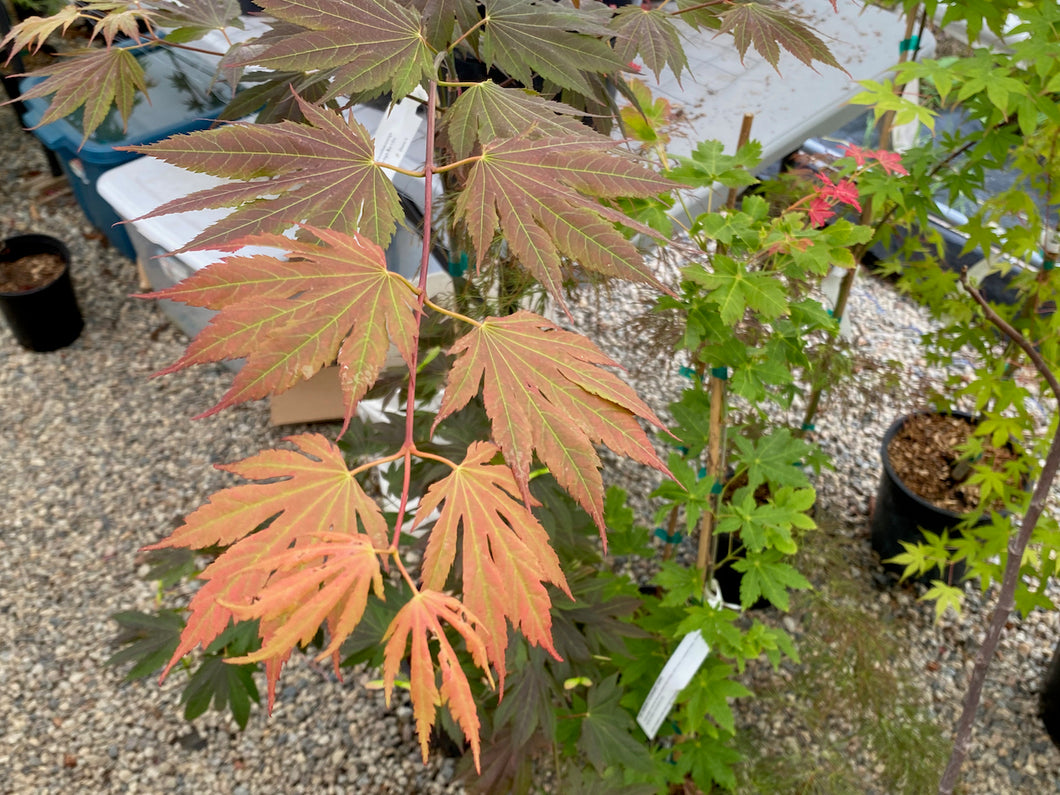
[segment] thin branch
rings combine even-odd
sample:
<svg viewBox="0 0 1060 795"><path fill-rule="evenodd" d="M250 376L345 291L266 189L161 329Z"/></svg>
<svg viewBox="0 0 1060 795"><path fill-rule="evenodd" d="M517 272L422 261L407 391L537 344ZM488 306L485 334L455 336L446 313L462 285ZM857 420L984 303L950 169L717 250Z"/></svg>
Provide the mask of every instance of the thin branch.
<svg viewBox="0 0 1060 795"><path fill-rule="evenodd" d="M1057 400L1060 404L1060 382L1053 373L1048 364L1029 340L997 314L977 289L972 286L969 281L966 267L961 272L960 279L962 284L971 296L981 307L987 319L1027 354L1037 370L1045 379Z"/></svg>
<svg viewBox="0 0 1060 795"><path fill-rule="evenodd" d="M1039 519L1044 510L1049 491L1060 466L1060 424L1058 424L1051 441L1048 453L1017 535L1010 538L1007 547L1007 557L1000 593L984 640L978 651L958 722L952 752L938 787L939 795L952 795L958 780L960 769L966 756L977 711L989 666L994 656L1008 618L1015 605L1015 593L1019 580L1023 556ZM1049 385L1060 405L1060 384L1049 366L1028 340L999 316L976 289L970 285L965 268L961 275L962 284L982 309L987 320L1008 337L1028 355L1035 367Z"/></svg>
<svg viewBox="0 0 1060 795"><path fill-rule="evenodd" d="M426 118L426 134L425 161L423 170L425 195L423 219L423 238L418 287L419 292L416 314L416 328L412 340L406 408L405 440L402 448L404 460L402 489L391 546L397 550L407 508L411 483L411 458L414 447L414 421L420 335L424 316L429 266L432 252L431 239L433 200L434 151L435 137L435 116L438 96L436 79L432 79L429 85ZM445 54L440 52L435 61L435 76Z"/></svg>

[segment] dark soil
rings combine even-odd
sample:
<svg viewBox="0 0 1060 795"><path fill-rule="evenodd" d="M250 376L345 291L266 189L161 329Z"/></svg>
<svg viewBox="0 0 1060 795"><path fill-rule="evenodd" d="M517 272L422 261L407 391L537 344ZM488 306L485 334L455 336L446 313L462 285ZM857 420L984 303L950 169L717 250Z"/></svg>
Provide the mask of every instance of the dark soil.
<svg viewBox="0 0 1060 795"><path fill-rule="evenodd" d="M0 261L0 293L16 293L42 287L52 282L60 276L65 266L61 257L51 252L27 256L10 262Z"/></svg>
<svg viewBox="0 0 1060 795"><path fill-rule="evenodd" d="M961 461L957 449L969 439L974 425L963 418L929 413L911 415L892 439L888 447L888 454L895 473L905 486L919 496L938 507L962 514L978 508L980 498L978 484L968 484L966 480L973 470ZM1015 459L1015 454L1009 449L998 450L987 443L987 450L981 463L992 462L996 469L1005 461Z"/></svg>

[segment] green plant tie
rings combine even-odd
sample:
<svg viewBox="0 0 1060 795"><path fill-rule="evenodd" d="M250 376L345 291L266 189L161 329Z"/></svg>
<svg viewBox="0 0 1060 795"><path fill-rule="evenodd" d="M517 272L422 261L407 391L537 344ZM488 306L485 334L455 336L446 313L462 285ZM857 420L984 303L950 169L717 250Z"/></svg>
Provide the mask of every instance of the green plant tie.
<svg viewBox="0 0 1060 795"><path fill-rule="evenodd" d="M728 377L728 368L724 366L722 367L715 367L711 369L711 374L712 376L721 380L726 380Z"/></svg>
<svg viewBox="0 0 1060 795"><path fill-rule="evenodd" d="M697 380L698 377L696 371L689 367L680 367L678 373L682 376L691 380Z"/></svg>
<svg viewBox="0 0 1060 795"><path fill-rule="evenodd" d="M662 527L659 527L654 530L654 536L668 544L676 544L680 543L683 537L680 531L677 531L672 535L666 532Z"/></svg>
<svg viewBox="0 0 1060 795"><path fill-rule="evenodd" d="M448 269L451 276L459 278L463 276L467 271L469 263L467 252L461 252L459 261L450 260L448 264Z"/></svg>
<svg viewBox="0 0 1060 795"><path fill-rule="evenodd" d="M687 456L689 452L689 448L685 446L677 446L678 452L683 456Z"/></svg>
<svg viewBox="0 0 1060 795"><path fill-rule="evenodd" d="M907 52L916 50L919 46L920 41L918 36L913 36L903 40L900 43L899 52Z"/></svg>
<svg viewBox="0 0 1060 795"><path fill-rule="evenodd" d="M806 422L801 425L801 430L805 432L812 432L816 430L815 424L811 422Z"/></svg>
<svg viewBox="0 0 1060 795"><path fill-rule="evenodd" d="M719 481L712 484L711 491L711 495L718 495L722 493L723 488L722 483Z"/></svg>
<svg viewBox="0 0 1060 795"><path fill-rule="evenodd" d="M1048 258L1043 258L1043 265L1042 269L1046 272L1053 270L1055 266L1055 260Z"/></svg>
<svg viewBox="0 0 1060 795"><path fill-rule="evenodd" d="M706 467L701 467L699 470L698 475L698 479L702 479L706 477L707 473Z"/></svg>

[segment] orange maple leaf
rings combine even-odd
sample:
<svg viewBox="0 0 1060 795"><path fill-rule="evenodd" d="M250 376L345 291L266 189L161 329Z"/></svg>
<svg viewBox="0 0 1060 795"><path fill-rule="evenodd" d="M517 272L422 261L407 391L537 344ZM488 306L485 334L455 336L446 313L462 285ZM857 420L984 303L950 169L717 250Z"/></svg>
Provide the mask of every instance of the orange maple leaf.
<svg viewBox="0 0 1060 795"><path fill-rule="evenodd" d="M402 607L389 626L384 636L384 688L388 706L399 667L404 657L407 644L411 642L410 665L410 691L423 760L427 762L430 733L438 704L446 704L463 731L471 747L475 766L479 770L480 748L479 732L480 723L468 680L442 625L443 621L453 627L463 638L475 664L481 668L492 685L485 639L477 618L455 597L433 590L420 590ZM438 642L438 661L441 672L441 689L437 687L435 671L429 643L432 637Z"/></svg>
<svg viewBox="0 0 1060 795"><path fill-rule="evenodd" d="M450 352L458 356L448 378L436 424L468 403L483 382L483 399L494 437L514 473L525 502L530 505L529 474L534 452L577 502L590 513L604 538L602 466L592 443L601 442L620 454L669 474L637 420L642 418L663 429L661 421L627 384L601 367L618 365L583 336L561 330L544 318L524 310L503 318L491 317L455 343Z"/></svg>
<svg viewBox="0 0 1060 795"><path fill-rule="evenodd" d="M479 441L470 446L464 462L445 478L433 484L422 499L415 518L417 525L442 504L440 514L431 531L421 571L425 588L443 590L455 559L459 534L462 529L463 603L478 619L487 636L486 647L503 689L506 647L508 643L506 618L533 643L538 644L560 659L552 644L550 608L552 604L544 583L552 582L573 599L545 529L518 498L520 492L509 467L489 463L499 450L494 445Z"/></svg>
<svg viewBox="0 0 1060 795"><path fill-rule="evenodd" d="M389 529L378 506L367 496L348 469L338 447L320 434L307 434L288 437L302 452L269 449L237 463L217 467L248 479L271 482L239 485L216 492L207 503L192 513L171 536L147 549L174 547L200 549L216 545L230 547L203 571L200 578L206 581L190 601L188 621L176 651L162 673L163 679L179 659L200 644L205 648L227 627L239 608L251 605L262 593L274 593L283 581L297 574L299 553L305 569L321 568L320 547L328 544L345 557L313 575L325 582L334 569L335 576L354 576L364 589L375 578L363 559L368 548L386 549ZM356 603L337 595L333 606L323 614L331 620L332 632L345 631L356 612ZM292 637L303 637L298 622L288 617L289 628L263 624L266 644L275 636L283 637L272 645L271 652ZM275 652L267 664L270 704L279 672L287 655ZM298 617L307 632L312 611L308 609ZM366 539L338 544L336 535ZM268 587L276 573L280 575L272 592Z"/></svg>
<svg viewBox="0 0 1060 795"><path fill-rule="evenodd" d="M333 656L337 668L339 647L355 628L363 615L370 588L382 600L383 586L379 559L372 541L367 535L342 533L313 533L314 543L300 544L259 561L259 568L274 572L249 605L227 605L238 620L260 619L261 649L228 662L247 663L285 657L296 645L305 646L312 640L322 623L327 622L330 633L330 643L317 659Z"/></svg>
<svg viewBox="0 0 1060 795"><path fill-rule="evenodd" d="M176 285L143 297L164 298L215 310L219 313L192 342L180 360L158 374L168 373L199 363L245 358L247 362L236 375L229 390L214 407L198 416L207 416L240 402L280 393L337 359L348 422L359 400L375 382L385 362L391 339L410 368L415 349L417 292L404 278L387 270L384 251L366 238L305 226L326 245L294 240L278 235L259 235L244 239L241 243L282 248L292 255L287 261L263 255L229 257L200 271Z"/></svg>

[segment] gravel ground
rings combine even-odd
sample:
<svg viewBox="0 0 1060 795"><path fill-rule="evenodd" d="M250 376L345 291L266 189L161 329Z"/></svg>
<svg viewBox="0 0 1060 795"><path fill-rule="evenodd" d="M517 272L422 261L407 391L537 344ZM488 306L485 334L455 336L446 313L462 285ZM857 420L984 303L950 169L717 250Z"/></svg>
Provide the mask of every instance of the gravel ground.
<svg viewBox="0 0 1060 795"><path fill-rule="evenodd" d="M211 711L191 725L181 719L178 673L160 687L153 680L125 683L121 672L104 667L116 627L108 616L119 610L152 608L154 589L142 580L138 548L159 538L227 480L210 464L231 461L278 442L295 428L270 429L264 404L246 405L194 423L187 419L220 397L230 376L222 367L205 367L157 380L148 376L177 358L187 341L150 302L128 298L138 288L134 265L101 243L68 196L44 200L12 190L46 169L34 139L19 132L11 111L0 112L0 147L8 191L0 199L0 236L37 231L63 238L74 253L73 276L86 320L84 335L68 349L43 355L24 351L0 327L0 494L9 507L0 529L0 791L4 793L360 793L457 792L451 759L421 764L407 703L386 711L381 693L363 687L368 676L351 676L342 684L296 657L286 671L271 719L256 711L244 733L227 717ZM934 623L932 609L907 588L882 588L867 537L866 515L879 473L878 441L894 415L915 404L924 371L916 348L924 316L882 284L863 280L852 298L853 331L867 360L899 360L900 387L887 390L871 367L858 376L865 388L826 405L821 438L837 465L816 484L830 531L807 558L808 571L844 623L866 628L883 650L878 686L893 689L896 675L906 676L930 729L947 738L989 612L974 593L963 616ZM917 792L899 781L898 767L863 737L865 725L891 722L914 767L925 757L914 723L876 713L880 701L864 690L845 696L827 673L827 662L843 662L848 646L825 646L810 602L782 621L805 645L807 663L773 673L756 667L747 677L763 696L740 707L740 726L762 758L744 791L796 791L759 783L795 758L820 792ZM1036 691L1057 634L1057 615L1036 613L1023 621L1013 618L986 688L965 778L969 793L1043 793L1060 791L1060 760L1036 718ZM595 327L622 358L643 347L624 318L607 318ZM663 369L631 366L639 385L657 398L680 389L680 377ZM795 701L810 688L825 703L836 693L845 714L826 724L809 720L805 703ZM620 466L612 476L645 489L643 472ZM829 779L820 772L845 765L848 773Z"/></svg>

